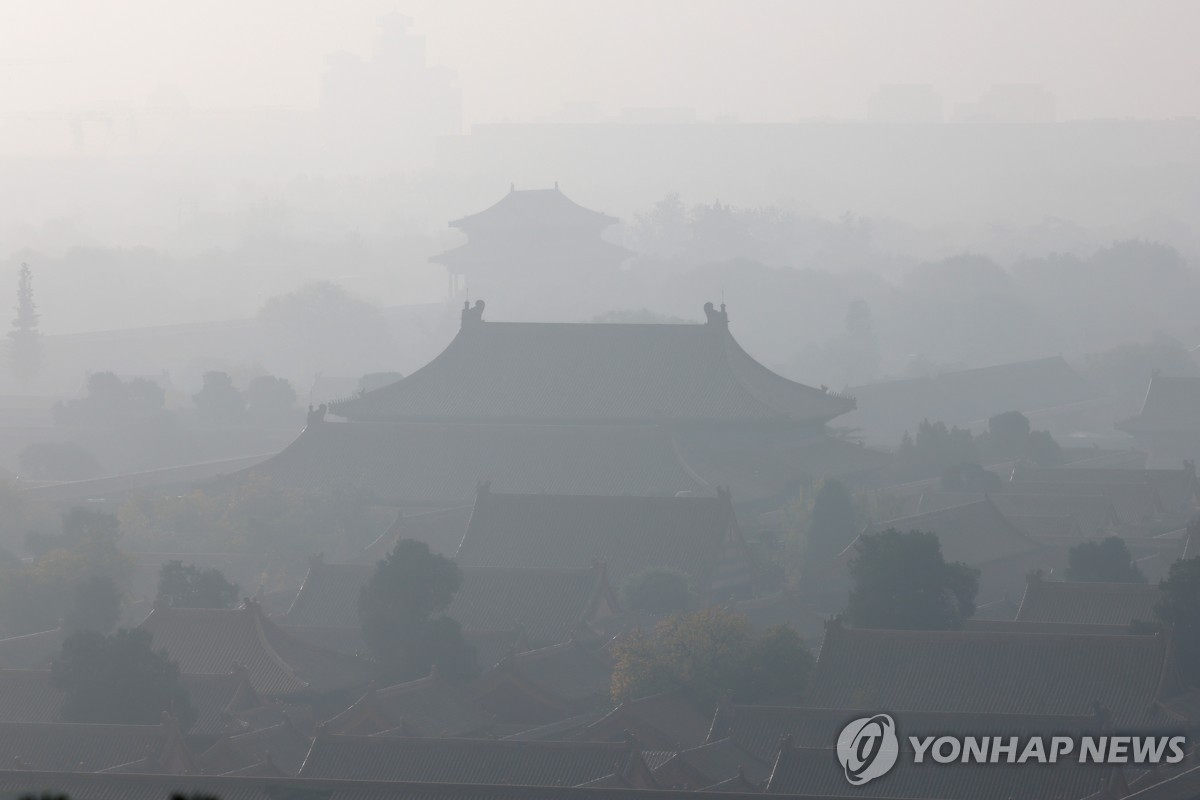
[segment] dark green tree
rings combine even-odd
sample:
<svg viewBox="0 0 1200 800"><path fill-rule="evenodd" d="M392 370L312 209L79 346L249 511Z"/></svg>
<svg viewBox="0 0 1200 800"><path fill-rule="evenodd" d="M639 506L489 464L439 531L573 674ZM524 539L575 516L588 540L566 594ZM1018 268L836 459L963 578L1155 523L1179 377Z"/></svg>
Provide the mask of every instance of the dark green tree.
<svg viewBox="0 0 1200 800"><path fill-rule="evenodd" d="M675 570L658 568L642 571L630 577L621 588L621 598L626 609L645 611L656 614L674 613L687 611L694 607L697 599L690 588L687 576Z"/></svg>
<svg viewBox="0 0 1200 800"><path fill-rule="evenodd" d="M87 631L103 634L110 632L120 619L122 594L110 576L101 574L93 574L86 578L74 588L69 606L62 622L62 628L68 633Z"/></svg>
<svg viewBox="0 0 1200 800"><path fill-rule="evenodd" d="M805 563L815 569L820 569L839 554L853 541L858 529L853 498L842 483L835 479L825 479L816 493L808 523L803 552Z"/></svg>
<svg viewBox="0 0 1200 800"><path fill-rule="evenodd" d="M71 442L36 442L25 446L18 455L18 461L24 477L42 480L67 481L83 480L96 477L104 471L94 456L79 444Z"/></svg>
<svg viewBox="0 0 1200 800"><path fill-rule="evenodd" d="M239 585L228 581L222 572L215 568L202 569L190 564L185 565L179 559L162 563L159 574L156 603L167 607L184 608L230 608L238 601Z"/></svg>
<svg viewBox="0 0 1200 800"><path fill-rule="evenodd" d="M226 425L237 424L244 421L246 406L242 395L233 384L233 380L227 373L216 371L204 373L201 390L192 397L198 419L203 423L209 425Z"/></svg>
<svg viewBox="0 0 1200 800"><path fill-rule="evenodd" d="M750 647L748 685L746 695L756 701L784 705L802 705L804 690L813 666L813 659L798 632L790 625L780 624L766 628L756 639Z"/></svg>
<svg viewBox="0 0 1200 800"><path fill-rule="evenodd" d="M1158 619L1170 626L1178 662L1190 684L1194 686L1200 685L1200 557L1176 560L1171 566L1167 578L1160 583L1161 598L1154 609Z"/></svg>
<svg viewBox="0 0 1200 800"><path fill-rule="evenodd" d="M1048 431L1033 431L1029 435L1025 452L1025 458L1040 466L1053 466L1062 464L1064 460L1061 448Z"/></svg>
<svg viewBox="0 0 1200 800"><path fill-rule="evenodd" d="M680 689L701 705L710 709L722 696L741 703L787 704L800 702L805 684L812 667L812 657L793 628L776 625L761 633L756 632L744 616L715 608L710 608L690 614L672 616L659 623L651 634L638 631L618 643L614 653L616 660L612 686L613 700L618 702L670 690Z"/></svg>
<svg viewBox="0 0 1200 800"><path fill-rule="evenodd" d="M1083 542L1071 547L1068 554L1068 566L1065 571L1065 578L1070 581L1123 583L1146 583L1146 578L1134 562L1127 546L1122 538L1113 536L1100 541Z"/></svg>
<svg viewBox="0 0 1200 800"><path fill-rule="evenodd" d="M65 638L60 656L54 659L51 669L51 683L65 693L60 713L61 721L116 724L156 724L164 711L173 714L185 730L197 717L181 679L178 664L168 658L165 651L153 651L151 634L145 629L121 629L108 636L88 631L78 632Z"/></svg>
<svg viewBox="0 0 1200 800"><path fill-rule="evenodd" d="M121 533L118 518L112 513L75 506L63 514L61 533L49 534L32 530L25 538L25 545L31 552L37 558L55 548L72 548L83 542L89 542L99 546L111 545L115 547Z"/></svg>
<svg viewBox="0 0 1200 800"><path fill-rule="evenodd" d="M897 452L896 465L902 474L911 477L936 476L948 467L965 463L978 463L979 455L976 441L969 430L954 427L949 428L941 421L931 423L925 419L918 426L915 438L905 433Z"/></svg>
<svg viewBox="0 0 1200 800"><path fill-rule="evenodd" d="M360 593L358 608L364 638L374 654L396 680L409 680L427 675L431 667L436 665L441 675L453 680L463 680L474 676L478 670L474 648L463 639L460 623L441 613L449 604L461 583L461 574L457 565L448 558L431 552L427 544L413 540L400 540L386 558L379 561L371 577Z"/></svg>
<svg viewBox="0 0 1200 800"><path fill-rule="evenodd" d="M286 379L267 375L260 375L250 381L245 391L246 410L250 416L258 422L285 422L287 416L296 410L297 393Z"/></svg>
<svg viewBox="0 0 1200 800"><path fill-rule="evenodd" d="M971 463L965 463L946 468L942 473L940 480L940 485L943 490L952 491L984 492L997 491L1002 488L1004 481L999 475L977 464Z"/></svg>
<svg viewBox="0 0 1200 800"><path fill-rule="evenodd" d="M979 571L961 563L946 563L937 535L931 532L911 531L903 533L893 528L861 536L849 565L853 582L846 613L850 624L863 628L944 630L960 628L963 621L974 613Z"/></svg>
<svg viewBox="0 0 1200 800"><path fill-rule="evenodd" d="M32 274L28 264L22 262L18 279L17 303L15 307L15 317L8 335L10 348L10 365L15 376L22 381L27 381L35 377L41 365L41 335L38 329L39 314L33 297Z"/></svg>
<svg viewBox="0 0 1200 800"><path fill-rule="evenodd" d="M1008 411L993 416L989 419L987 435L993 456L1001 458L1015 458L1024 455L1031 430L1029 419L1019 411Z"/></svg>

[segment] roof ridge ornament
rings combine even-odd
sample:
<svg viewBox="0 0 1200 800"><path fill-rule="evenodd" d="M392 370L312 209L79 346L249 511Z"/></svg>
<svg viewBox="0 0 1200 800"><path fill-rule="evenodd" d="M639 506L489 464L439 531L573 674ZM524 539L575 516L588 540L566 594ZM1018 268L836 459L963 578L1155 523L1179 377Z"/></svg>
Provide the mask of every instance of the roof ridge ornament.
<svg viewBox="0 0 1200 800"><path fill-rule="evenodd" d="M719 325L728 326L728 317L725 302L721 303L718 311L712 302L706 302L703 308L706 318L706 324Z"/></svg>
<svg viewBox="0 0 1200 800"><path fill-rule="evenodd" d="M315 408L310 404L307 412L306 427L312 426L323 422L325 418L328 408L327 404L323 403Z"/></svg>
<svg viewBox="0 0 1200 800"><path fill-rule="evenodd" d="M464 329L470 325L483 322L482 316L486 305L483 300L477 299L472 307L469 301L464 301L463 308L461 312L461 327Z"/></svg>

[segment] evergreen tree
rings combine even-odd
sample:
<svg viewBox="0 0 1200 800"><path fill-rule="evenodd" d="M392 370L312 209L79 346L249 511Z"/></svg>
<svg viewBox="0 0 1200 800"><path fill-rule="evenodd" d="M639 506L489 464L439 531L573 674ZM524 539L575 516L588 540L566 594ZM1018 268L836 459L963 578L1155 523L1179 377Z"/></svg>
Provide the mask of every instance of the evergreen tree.
<svg viewBox="0 0 1200 800"><path fill-rule="evenodd" d="M835 479L825 479L817 492L811 512L805 541L804 554L806 565L820 570L825 567L852 542L858 531L853 498L842 483Z"/></svg>
<svg viewBox="0 0 1200 800"><path fill-rule="evenodd" d="M890 528L881 532L859 537L856 553L848 565L854 584L847 606L847 616L853 625L863 628L933 630L957 629L974 613L979 574L977 570L959 562L947 563L943 556L937 535L931 532L911 531L904 533Z"/></svg>
<svg viewBox="0 0 1200 800"><path fill-rule="evenodd" d="M33 298L32 275L29 265L23 262L19 273L16 312L8 337L10 341L10 366L15 376L22 381L29 381L37 374L41 361L41 335L38 329L39 314Z"/></svg>
<svg viewBox="0 0 1200 800"><path fill-rule="evenodd" d="M413 540L400 540L386 558L378 562L375 571L360 593L358 607L364 640L394 680L403 681L424 677L435 664L442 675L453 680L464 680L474 677L478 670L475 648L464 640L459 623L441 612L449 605L461 583L461 573L457 564L445 557L431 552L426 543Z"/></svg>
<svg viewBox="0 0 1200 800"><path fill-rule="evenodd" d="M149 631L138 629L120 629L109 637L92 631L77 632L65 638L60 655L54 659L51 670L51 684L65 693L60 715L63 722L154 725L158 723L164 711L174 714L183 729L189 727L197 715L186 689L181 683L179 666L163 650L154 651Z"/></svg>
<svg viewBox="0 0 1200 800"><path fill-rule="evenodd" d="M1167 579L1160 583L1161 598L1155 608L1155 616L1170 627L1179 664L1189 682L1194 686L1200 681L1200 557L1176 560L1170 567Z"/></svg>
<svg viewBox="0 0 1200 800"><path fill-rule="evenodd" d="M1068 555L1068 566L1064 573L1068 581L1126 583L1145 583L1147 579L1133 560L1132 556L1123 539L1119 537L1109 537L1103 540L1083 542L1070 548Z"/></svg>
<svg viewBox="0 0 1200 800"><path fill-rule="evenodd" d="M157 597L157 603L172 608L230 608L236 603L240 585L227 580L222 572L215 568L202 569L190 564L185 565L179 559L162 563L159 574Z"/></svg>
<svg viewBox="0 0 1200 800"><path fill-rule="evenodd" d="M715 608L710 608L693 613L673 616L659 623L651 634L638 629L616 645L612 690L613 701L621 702L665 691L680 690L706 709L712 709L722 696L739 703L796 704L802 700L804 687L814 661L794 629L785 625L773 626L759 633L743 615Z"/></svg>
<svg viewBox="0 0 1200 800"><path fill-rule="evenodd" d="M245 399L234 385L231 377L226 373L218 371L210 371L203 374L201 390L192 397L198 419L205 424L214 426L236 424L243 422L246 410Z"/></svg>
<svg viewBox="0 0 1200 800"><path fill-rule="evenodd" d="M689 611L696 604L696 598L690 589L687 576L675 570L659 568L653 568L638 573L630 577L621 589L621 598L626 609L661 614Z"/></svg>
<svg viewBox="0 0 1200 800"><path fill-rule="evenodd" d="M122 598L122 594L111 577L103 574L92 574L76 586L73 592L70 603L61 625L64 630L70 632L89 631L101 634L105 634L112 630L120 619Z"/></svg>

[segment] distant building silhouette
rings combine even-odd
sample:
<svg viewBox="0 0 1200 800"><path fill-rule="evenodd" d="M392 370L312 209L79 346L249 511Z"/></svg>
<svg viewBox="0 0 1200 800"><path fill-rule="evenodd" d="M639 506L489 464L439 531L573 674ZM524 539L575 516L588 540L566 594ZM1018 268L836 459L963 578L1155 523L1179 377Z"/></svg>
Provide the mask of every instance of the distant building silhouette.
<svg viewBox="0 0 1200 800"><path fill-rule="evenodd" d="M957 110L959 119L965 122L1022 123L1050 123L1056 120L1056 108L1054 95L1043 86L1034 84L1004 84L993 86L986 90L977 102L960 105Z"/></svg>
<svg viewBox="0 0 1200 800"><path fill-rule="evenodd" d="M478 277L485 283L503 282L510 279L526 281L548 278L559 279L615 271L633 253L600 237L604 229L618 222L617 218L582 207L565 196L556 185L550 189L517 190L514 185L503 199L483 211L451 221L449 225L462 231L469 237L467 243L432 258L447 269L452 297L464 283Z"/></svg>
<svg viewBox="0 0 1200 800"><path fill-rule="evenodd" d="M366 163L377 167L381 158L390 159L387 165L427 163L433 159L435 137L459 133L462 128L462 98L452 71L427 65L425 37L412 34L409 30L411 19L392 13L379 19L380 28L373 54L366 59L346 52L329 57L321 88L320 108L328 143L352 164Z"/></svg>
<svg viewBox="0 0 1200 800"><path fill-rule="evenodd" d="M871 122L893 123L938 123L943 121L943 101L938 92L930 85L918 84L893 84L880 87L869 97L867 115Z"/></svg>

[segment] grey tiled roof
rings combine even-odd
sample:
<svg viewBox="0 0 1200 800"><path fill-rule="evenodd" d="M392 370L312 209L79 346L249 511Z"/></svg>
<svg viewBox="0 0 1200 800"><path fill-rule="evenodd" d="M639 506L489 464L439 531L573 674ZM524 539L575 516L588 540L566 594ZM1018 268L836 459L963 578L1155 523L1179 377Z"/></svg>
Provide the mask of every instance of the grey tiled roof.
<svg viewBox="0 0 1200 800"><path fill-rule="evenodd" d="M768 794L782 794L808 796L832 796L944 800L948 798L969 798L973 800L1011 800L1015 798L1083 798L1101 791L1113 768L1080 763L1070 759L1032 768L1027 765L989 764L961 764L939 765L934 770L914 763L911 758L900 757L892 771L862 786L853 786L847 782L843 769L832 749L788 748L783 751L775 764L766 790Z"/></svg>
<svg viewBox="0 0 1200 800"><path fill-rule="evenodd" d="M478 484L489 481L495 491L662 496L672 496L681 491L706 492L709 487L682 463L668 433L655 426L449 424L427 423L322 423L310 425L290 446L248 472L267 476L280 486L303 489L352 484L372 492L379 502L405 509L444 509L473 503Z"/></svg>
<svg viewBox="0 0 1200 800"><path fill-rule="evenodd" d="M823 422L853 409L853 400L790 381L759 364L736 343L726 324L627 324L478 322L465 325L444 352L424 367L397 382L334 406L333 412L356 420L543 422L645 422L663 420L740 422L759 421Z"/></svg>
<svg viewBox="0 0 1200 800"><path fill-rule="evenodd" d="M435 674L424 678L370 691L350 708L328 720L325 725L329 733L372 734L383 732L379 730L361 730L355 721L368 717L370 727L387 726L382 729L399 731L391 735L427 737L461 737L484 732L491 724L491 718L467 699L461 689L448 683Z"/></svg>
<svg viewBox="0 0 1200 800"><path fill-rule="evenodd" d="M981 565L1037 550L1039 545L1017 528L1002 514L989 499L974 502L917 515L884 521L869 527L864 533L875 533L892 527L904 533L911 530L937 533L944 557L949 562L959 561L971 565ZM856 546L853 542L847 549L851 551Z"/></svg>
<svg viewBox="0 0 1200 800"><path fill-rule="evenodd" d="M1133 433L1146 432L1159 432L1172 433L1200 431L1200 378L1156 375L1151 379L1142 408L1137 416L1118 424L1118 427Z"/></svg>
<svg viewBox="0 0 1200 800"><path fill-rule="evenodd" d="M465 739L427 739L322 735L317 737L300 773L300 777L369 780L526 785L531 786L576 786L616 772L625 772L639 756L638 749L627 743L550 742Z"/></svg>
<svg viewBox="0 0 1200 800"><path fill-rule="evenodd" d="M445 613L470 630L508 630L519 626L533 645L555 644L566 640L577 627L586 621L599 602L611 593L601 568L564 569L517 567L486 567L462 566L462 583ZM358 601L361 589L368 581L375 568L374 564L333 564L314 559L303 584L287 614L281 621L290 627L355 629L359 628Z"/></svg>
<svg viewBox="0 0 1200 800"><path fill-rule="evenodd" d="M1112 625L1128 625L1135 621L1155 621L1154 607L1160 598L1159 586L1143 583L1060 582L1031 577L1016 617L1018 621Z"/></svg>
<svg viewBox="0 0 1200 800"><path fill-rule="evenodd" d="M729 497L603 497L576 495L505 494L481 491L469 527L456 558L464 566L576 568L595 560L603 561L613 585L619 587L630 575L652 568L671 568L684 573L698 583L705 583L716 566L735 521Z"/></svg>
<svg viewBox="0 0 1200 800"><path fill-rule="evenodd" d="M742 748L765 761L773 761L785 739L798 748L828 748L834 745L841 730L848 722L864 715L864 709L851 709L786 706L725 705L719 708L713 722L710 738L715 741L729 737ZM1097 716L957 713L906 710L894 713L902 734L932 732L965 735L1039 735L1076 734L1099 729Z"/></svg>
<svg viewBox="0 0 1200 800"><path fill-rule="evenodd" d="M66 793L74 800L165 800L174 793L190 796L206 795L219 797L223 800L279 800L286 797L318 797L324 800L506 800L687 800L695 796L688 792L618 788L575 789L563 787L434 783L404 783L358 780L321 780L254 776L240 777L190 775L103 774L81 774L70 772L36 772L0 769L0 795L16 796ZM749 797L753 795L726 795L730 797Z"/></svg>
<svg viewBox="0 0 1200 800"><path fill-rule="evenodd" d="M1194 506L1198 491L1197 477L1193 469L1185 466L1175 469L1072 468L1068 467L1039 468L1019 466L1013 470L1012 480L1017 482L1036 483L1041 482L1098 485L1119 484L1143 484L1152 486L1156 489L1165 510L1172 513Z"/></svg>
<svg viewBox="0 0 1200 800"><path fill-rule="evenodd" d="M1184 690L1164 635L1086 635L1007 632L874 630L844 628L836 623L829 627L807 690L807 704L815 707L1000 714L1088 715L1098 702L1111 711L1115 725L1132 727L1159 724L1165 719L1158 702Z"/></svg>
<svg viewBox="0 0 1200 800"><path fill-rule="evenodd" d="M61 723L24 723L0 722L0 763L8 765L21 763L34 770L95 772L159 755L172 739L166 724L150 725L116 725Z"/></svg>
<svg viewBox="0 0 1200 800"><path fill-rule="evenodd" d="M256 692L269 696L296 694L309 689L319 692L340 690L363 685L370 680L369 666L357 659L320 648L302 641L287 633L265 617L254 603L240 609L204 609L156 608L140 626L152 632L154 647L165 649L170 657L179 662L181 671L198 674L225 674L238 664L244 667Z"/></svg>

